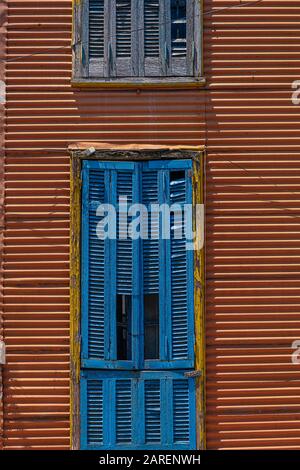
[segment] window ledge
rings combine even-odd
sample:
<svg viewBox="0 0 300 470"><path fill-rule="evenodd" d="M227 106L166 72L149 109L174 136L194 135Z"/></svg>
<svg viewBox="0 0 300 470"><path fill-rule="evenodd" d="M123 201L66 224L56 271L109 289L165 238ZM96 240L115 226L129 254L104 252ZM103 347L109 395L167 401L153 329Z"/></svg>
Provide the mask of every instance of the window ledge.
<svg viewBox="0 0 300 470"><path fill-rule="evenodd" d="M77 87L88 87L121 88L141 88L139 87L148 88L180 88L201 87L205 86L206 82L205 78L177 77L161 78L163 79L155 78L125 78L119 79L114 79L110 78L108 79L86 78L78 79L73 78L71 82L72 86Z"/></svg>

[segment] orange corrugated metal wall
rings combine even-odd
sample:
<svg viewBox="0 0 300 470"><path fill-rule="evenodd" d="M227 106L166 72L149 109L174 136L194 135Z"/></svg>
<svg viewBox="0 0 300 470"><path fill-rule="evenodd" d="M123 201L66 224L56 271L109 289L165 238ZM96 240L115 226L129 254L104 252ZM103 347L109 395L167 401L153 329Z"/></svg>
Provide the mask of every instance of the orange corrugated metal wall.
<svg viewBox="0 0 300 470"><path fill-rule="evenodd" d="M291 363L291 342L300 337L299 293L300 281L300 205L300 155L299 108L291 103L291 83L300 77L300 0L266 0L242 7L240 0L205 0L204 58L207 83L205 90L168 91L84 90L71 88L71 0L8 0L8 59L17 59L7 63L6 190L5 205L6 219L4 262L4 320L8 359L4 372L4 448L9 449L68 449L69 442L69 157L66 148L73 141L105 141L114 143L205 144L208 150L206 170L207 244L207 448L300 448L300 405L299 366Z"/></svg>
<svg viewBox="0 0 300 470"><path fill-rule="evenodd" d="M3 261L3 245L4 211L3 209L4 203L4 140L5 112L5 61L4 63L6 48L6 2L2 2L0 5L0 77L0 209L0 284L0 341L3 341ZM0 451L3 447L3 395L2 366L0 362Z"/></svg>

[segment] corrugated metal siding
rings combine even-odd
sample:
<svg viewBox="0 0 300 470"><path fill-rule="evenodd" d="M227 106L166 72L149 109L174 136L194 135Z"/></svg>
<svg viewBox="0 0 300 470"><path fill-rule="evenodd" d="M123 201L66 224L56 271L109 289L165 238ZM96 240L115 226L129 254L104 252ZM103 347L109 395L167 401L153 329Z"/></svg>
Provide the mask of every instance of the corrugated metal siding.
<svg viewBox="0 0 300 470"><path fill-rule="evenodd" d="M4 138L5 116L5 62L4 62L6 51L6 3L2 2L0 6L0 82L0 205L1 209L0 216L0 341L3 341L3 288L2 290L3 282L3 259L2 255L3 251L3 244L4 212L3 208L4 204L4 187L3 183L4 179ZM3 390L2 367L0 363L0 451L3 447Z"/></svg>
<svg viewBox="0 0 300 470"><path fill-rule="evenodd" d="M69 158L66 148L73 141L95 140L115 143L206 144L208 148L207 169L207 433L209 448L300 448L300 400L298 375L300 367L291 364L291 342L300 337L299 300L299 211L300 153L299 108L291 103L291 82L300 77L300 0L263 0L255 5L210 12L215 9L241 5L239 0L205 0L205 62L206 90L174 91L123 91L77 90L70 87L71 67L71 0L9 0L8 58L27 57L7 63L6 207L4 305L5 336L8 347L8 364L5 368L5 448L69 448L69 292Z"/></svg>

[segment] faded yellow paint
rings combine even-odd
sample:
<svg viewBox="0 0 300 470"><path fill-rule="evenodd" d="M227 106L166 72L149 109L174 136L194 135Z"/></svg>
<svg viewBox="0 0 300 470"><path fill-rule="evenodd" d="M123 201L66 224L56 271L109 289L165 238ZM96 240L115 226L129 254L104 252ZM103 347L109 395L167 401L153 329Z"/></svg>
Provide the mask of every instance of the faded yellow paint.
<svg viewBox="0 0 300 470"><path fill-rule="evenodd" d="M196 234L195 247L194 294L195 318L195 334L196 338L195 351L195 367L201 374L197 381L196 393L197 407L197 447L200 449L206 449L205 412L205 388L206 384L205 351L205 270L204 240L200 240L202 232L195 229L196 218L194 218L194 231ZM195 208L197 204L203 204L204 200L204 160L205 154L204 152L199 155L199 161L194 161L193 168L193 204Z"/></svg>
<svg viewBox="0 0 300 470"><path fill-rule="evenodd" d="M71 377L70 390L71 422L70 428L71 444L71 449L76 450L80 447L79 438L80 413L79 400L80 372L80 237L81 215L81 160L77 158L71 158L71 171L70 204L71 208L70 217L71 228L70 235L70 353L71 357L70 362L70 373Z"/></svg>

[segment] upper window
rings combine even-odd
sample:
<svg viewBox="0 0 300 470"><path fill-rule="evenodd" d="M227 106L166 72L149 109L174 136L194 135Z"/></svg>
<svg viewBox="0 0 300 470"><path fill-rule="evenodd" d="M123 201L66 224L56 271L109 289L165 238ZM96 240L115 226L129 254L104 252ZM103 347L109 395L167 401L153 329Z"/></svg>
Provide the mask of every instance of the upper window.
<svg viewBox="0 0 300 470"><path fill-rule="evenodd" d="M83 0L75 2L74 67L74 82L91 82L129 84L197 83L201 83L201 9L199 0Z"/></svg>

